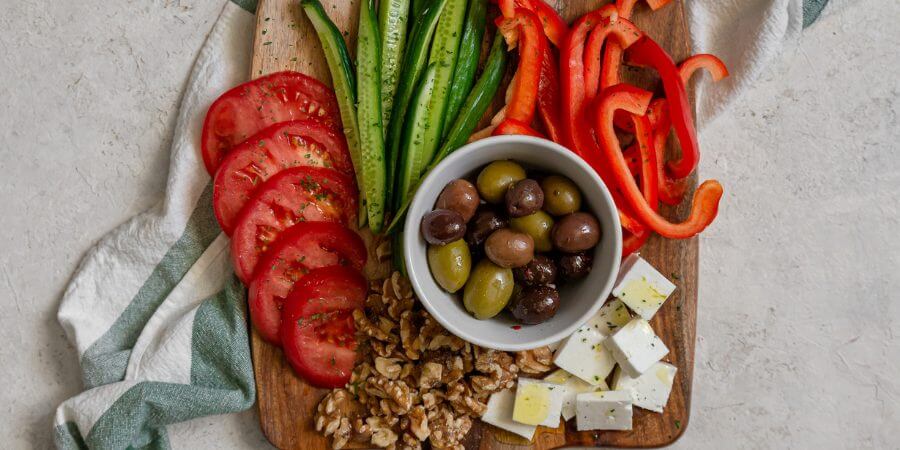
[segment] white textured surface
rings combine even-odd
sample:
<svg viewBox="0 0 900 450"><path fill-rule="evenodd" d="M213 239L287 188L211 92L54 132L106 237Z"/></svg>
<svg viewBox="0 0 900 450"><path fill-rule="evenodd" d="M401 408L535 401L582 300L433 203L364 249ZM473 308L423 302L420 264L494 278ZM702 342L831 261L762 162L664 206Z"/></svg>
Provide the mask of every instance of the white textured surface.
<svg viewBox="0 0 900 450"><path fill-rule="evenodd" d="M900 448L900 247L900 107L900 32L900 3L892 0L863 0L805 30L798 45L765 73L754 89L702 133L702 176L719 178L727 187L720 218L702 237L700 309L691 425L677 448ZM77 361L54 317L62 289L87 247L112 228L160 199L169 157L165 153L180 93L194 57L222 4L185 0L131 2L22 0L5 5L0 21L0 170L0 231L0 306L1 433L5 448L48 448L53 408L81 389ZM175 448L261 448L264 442L253 411L238 415L200 419L171 429Z"/></svg>

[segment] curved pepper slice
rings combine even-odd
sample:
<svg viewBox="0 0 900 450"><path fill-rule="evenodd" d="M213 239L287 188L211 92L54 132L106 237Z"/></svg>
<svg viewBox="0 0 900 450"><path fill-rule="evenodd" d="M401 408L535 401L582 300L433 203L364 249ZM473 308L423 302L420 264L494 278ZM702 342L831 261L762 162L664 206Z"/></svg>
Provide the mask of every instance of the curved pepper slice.
<svg viewBox="0 0 900 450"><path fill-rule="evenodd" d="M620 75L620 69L622 58L624 51L618 43L614 42L609 42L604 50L599 79L599 87L601 90L621 82ZM615 4L621 18L630 19L637 0L617 0Z"/></svg>
<svg viewBox="0 0 900 450"><path fill-rule="evenodd" d="M658 210L659 187L658 172L660 166L654 143L654 131L653 124L648 115L640 116L633 114L627 114L635 129L636 143L629 149L636 153L634 157L634 168L630 173L640 176L643 197L647 203L654 211ZM633 230L626 229L626 234L623 240L623 257L627 256L641 248L651 235L651 231L645 228L641 228Z"/></svg>
<svg viewBox="0 0 900 450"><path fill-rule="evenodd" d="M715 180L708 180L701 184L695 193L689 218L683 223L672 223L659 215L644 198L627 167L613 126L613 115L616 110L623 110L642 116L647 110L652 96L650 92L625 84L620 84L605 90L600 96L596 117L596 129L602 144L600 148L604 156L604 161L609 165L616 184L621 190L624 197L637 219L654 231L665 237L672 238L689 238L701 232L715 219L723 190L722 186Z"/></svg>
<svg viewBox="0 0 900 450"><path fill-rule="evenodd" d="M605 172L599 163L597 145L590 133L590 128L582 113L585 100L585 80L584 63L585 41L589 32L597 26L612 28L609 33L615 36L622 46L627 48L643 35L631 22L617 17L617 11L614 5L607 5L583 16L574 23L561 46L560 67L560 75L562 80L561 101L561 117L564 133L563 140L564 144L592 166L606 181Z"/></svg>
<svg viewBox="0 0 900 450"><path fill-rule="evenodd" d="M568 27L557 11L542 0L496 0L503 16L509 18L514 17L516 7L524 8L536 13L543 27L544 33L553 44L558 47L568 31Z"/></svg>
<svg viewBox="0 0 900 450"><path fill-rule="evenodd" d="M610 42L604 50L600 76L600 90L621 83L620 73L620 69L624 52L621 46L614 42ZM616 0L616 6L622 18L630 19L637 0ZM646 2L651 9L655 11L669 3L672 0L647 0Z"/></svg>
<svg viewBox="0 0 900 450"><path fill-rule="evenodd" d="M491 134L492 136L505 135L527 135L541 138L545 138L542 134L535 130L530 126L515 119L507 118L494 128Z"/></svg>
<svg viewBox="0 0 900 450"><path fill-rule="evenodd" d="M523 123L529 124L533 121L541 72L542 61L546 52L547 45L546 38L541 30L540 23L535 13L524 8L516 8L514 17L498 17L496 21L499 30L503 35L510 47L518 45L520 57L519 64L512 87L512 95L506 109L506 117L518 120Z"/></svg>
<svg viewBox="0 0 900 450"><path fill-rule="evenodd" d="M666 172L664 161L668 136L671 126L668 116L665 98L651 101L647 114L654 130L653 144L657 158L657 175L659 183L659 200L668 205L677 205L681 203L688 186L688 178L674 179Z"/></svg>
<svg viewBox="0 0 900 450"><path fill-rule="evenodd" d="M561 143L563 130L560 120L559 89L559 81L558 64L557 59L551 48L547 46L543 61L541 67L541 74L538 89L538 99L537 107L539 116L549 138L557 143Z"/></svg>
<svg viewBox="0 0 900 450"><path fill-rule="evenodd" d="M690 105L683 80L680 75L679 70L670 56L653 40L646 35L628 48L630 58L638 64L653 67L659 73L668 105L669 115L677 137L681 145L682 155L680 160L668 162L668 168L674 178L685 178L693 172L699 162L699 149Z"/></svg>

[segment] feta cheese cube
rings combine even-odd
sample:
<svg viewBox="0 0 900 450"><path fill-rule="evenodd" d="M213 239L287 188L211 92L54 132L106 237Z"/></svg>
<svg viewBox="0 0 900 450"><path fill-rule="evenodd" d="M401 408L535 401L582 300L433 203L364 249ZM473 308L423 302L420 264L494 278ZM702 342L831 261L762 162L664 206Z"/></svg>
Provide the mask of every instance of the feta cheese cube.
<svg viewBox="0 0 900 450"><path fill-rule="evenodd" d="M667 279L646 261L636 254L632 254L623 262L616 285L612 292L613 296L621 300L634 312L647 320L651 319L670 295L674 292L676 286Z"/></svg>
<svg viewBox="0 0 900 450"><path fill-rule="evenodd" d="M511 388L492 394L488 402L486 411L481 418L482 421L530 440L532 439L537 426L523 424L513 420L513 413L516 394Z"/></svg>
<svg viewBox="0 0 900 450"><path fill-rule="evenodd" d="M585 325L598 331L606 337L625 325L630 321L631 317L625 304L620 300L613 298L603 305L600 309Z"/></svg>
<svg viewBox="0 0 900 450"><path fill-rule="evenodd" d="M564 398L564 390L562 386L530 378L518 378L515 402L513 410L513 420L527 425L537 425L555 428L559 426L562 405Z"/></svg>
<svg viewBox="0 0 900 450"><path fill-rule="evenodd" d="M576 422L578 431L593 430L632 430L632 400L630 392L624 391L599 391L597 392L579 394L576 399L576 407L577 413Z"/></svg>
<svg viewBox="0 0 900 450"><path fill-rule="evenodd" d="M670 364L663 362L657 362L639 377L634 378L618 369L614 376L613 389L631 392L633 404L642 408L661 413L667 403L673 384L677 368Z"/></svg>
<svg viewBox="0 0 900 450"><path fill-rule="evenodd" d="M592 392L598 390L608 390L605 380L596 386L589 384L577 377L559 368L558 370L545 377L543 381L559 385L563 393L563 399L561 411L564 420L567 421L576 416L576 396L581 393Z"/></svg>
<svg viewBox="0 0 900 450"><path fill-rule="evenodd" d="M641 318L635 318L611 336L603 341L603 344L609 351L630 377L637 378L654 364L662 359L670 351L655 333L648 322Z"/></svg>
<svg viewBox="0 0 900 450"><path fill-rule="evenodd" d="M612 355L601 343L608 338L598 330L590 326L582 326L573 335L569 337L560 349L555 353L554 364L560 368L578 377L592 385L601 385L614 367L615 361Z"/></svg>

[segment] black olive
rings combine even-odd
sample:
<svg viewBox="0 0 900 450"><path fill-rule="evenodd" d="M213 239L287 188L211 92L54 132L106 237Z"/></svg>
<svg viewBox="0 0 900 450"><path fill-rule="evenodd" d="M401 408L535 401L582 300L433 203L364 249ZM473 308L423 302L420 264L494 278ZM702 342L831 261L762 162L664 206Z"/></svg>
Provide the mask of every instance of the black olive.
<svg viewBox="0 0 900 450"><path fill-rule="evenodd" d="M589 274L592 268L592 262L593 258L592 254L585 252L579 252L581 253L569 254L559 257L558 266L560 277L565 280L575 280L584 278Z"/></svg>
<svg viewBox="0 0 900 450"><path fill-rule="evenodd" d="M514 275L517 281L523 285L528 286L534 286L552 284L556 281L557 269L555 262L550 258L544 255L539 254L534 257L531 262L521 267L514 269Z"/></svg>
<svg viewBox="0 0 900 450"><path fill-rule="evenodd" d="M526 287L519 292L510 303L509 308L513 316L519 321L524 324L532 325L542 323L552 318L556 313L559 307L560 302L559 293L555 288L548 286L536 286L534 287Z"/></svg>
<svg viewBox="0 0 900 450"><path fill-rule="evenodd" d="M466 234L466 225L461 215L455 211L444 209L436 209L424 215L421 224L421 231L425 240L430 244L435 245L443 245L460 239Z"/></svg>
<svg viewBox="0 0 900 450"><path fill-rule="evenodd" d="M467 226L466 242L472 247L480 247L493 232L508 225L508 220L502 215L492 208L486 206L478 209L472 219Z"/></svg>
<svg viewBox="0 0 900 450"><path fill-rule="evenodd" d="M532 179L525 179L514 183L506 193L505 198L506 211L510 217L514 218L523 217L534 213L542 208L544 201L544 194L538 182Z"/></svg>

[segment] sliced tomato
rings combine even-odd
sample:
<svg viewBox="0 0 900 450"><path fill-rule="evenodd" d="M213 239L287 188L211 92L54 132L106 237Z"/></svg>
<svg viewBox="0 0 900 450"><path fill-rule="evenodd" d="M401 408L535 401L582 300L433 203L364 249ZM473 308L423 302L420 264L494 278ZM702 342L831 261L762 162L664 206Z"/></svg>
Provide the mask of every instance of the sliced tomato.
<svg viewBox="0 0 900 450"><path fill-rule="evenodd" d="M319 298L340 297L352 298L358 295L365 298L367 288L366 281L356 269L343 266L328 266L311 270L294 283L288 296L282 301L277 297L256 296L249 304L252 323L262 336L271 342L278 344L280 340L279 330L282 322L282 312L294 299L294 294L298 290L314 294Z"/></svg>
<svg viewBox="0 0 900 450"><path fill-rule="evenodd" d="M347 266L356 270L361 270L367 259L366 247L362 240L356 233L337 223L321 222L302 222L284 231L271 249L260 262L259 269L249 285L249 301L251 310L258 316L260 321L254 323L271 323L274 317L279 317L283 302L296 282L313 269L331 266ZM263 337L270 342L279 343L278 327L266 326L257 328Z"/></svg>
<svg viewBox="0 0 900 450"><path fill-rule="evenodd" d="M233 148L223 160L216 173L214 181L213 206L216 216L223 231L230 236L239 212L258 186L282 170L293 167L306 166L332 168L351 177L355 175L345 139L329 128L314 120L303 120L276 124L261 131L246 141ZM355 184L355 178L350 181Z"/></svg>
<svg viewBox="0 0 900 450"><path fill-rule="evenodd" d="M312 385L323 388L343 387L349 380L356 360L356 349L355 328L352 311L363 307L367 292L366 280L355 270L338 266L313 270L298 282L284 304L283 322L279 319L281 341L286 358L297 373Z"/></svg>
<svg viewBox="0 0 900 450"><path fill-rule="evenodd" d="M202 154L206 168L210 174L214 174L222 158L232 148L268 126L281 122L306 119L315 119L338 132L342 129L339 110L334 92L318 80L297 72L279 72L267 76L261 77L233 88L218 98L210 107L205 118L201 139Z"/></svg>
<svg viewBox="0 0 900 450"><path fill-rule="evenodd" d="M282 231L300 222L335 222L346 225L355 220L358 210L358 192L352 179L331 169L301 166L283 170L260 186L244 207L236 220L231 242L232 252L236 256L235 271L239 278L246 282L251 279L260 256L266 252Z"/></svg>

